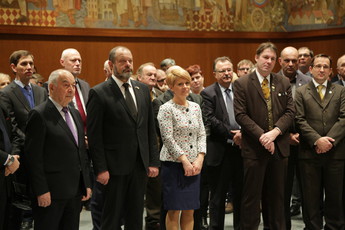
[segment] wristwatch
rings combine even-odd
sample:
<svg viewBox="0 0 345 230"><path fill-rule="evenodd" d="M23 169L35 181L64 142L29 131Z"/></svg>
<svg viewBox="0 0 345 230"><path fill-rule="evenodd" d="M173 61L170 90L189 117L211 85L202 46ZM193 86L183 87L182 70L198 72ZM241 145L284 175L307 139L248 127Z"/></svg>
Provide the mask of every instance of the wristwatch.
<svg viewBox="0 0 345 230"><path fill-rule="evenodd" d="M10 155L10 156L6 165L7 166L8 166L12 165L15 159L13 155Z"/></svg>

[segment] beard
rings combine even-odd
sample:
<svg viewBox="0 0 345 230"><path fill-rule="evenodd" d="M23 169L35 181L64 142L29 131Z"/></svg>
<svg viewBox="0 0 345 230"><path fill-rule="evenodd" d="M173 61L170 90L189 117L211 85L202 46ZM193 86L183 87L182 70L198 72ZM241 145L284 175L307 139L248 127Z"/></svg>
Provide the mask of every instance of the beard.
<svg viewBox="0 0 345 230"><path fill-rule="evenodd" d="M115 66L114 67L114 75L119 79L123 81L127 81L132 75L132 69L128 68L123 70L122 74L121 72L120 74ZM126 71L128 72L125 72Z"/></svg>

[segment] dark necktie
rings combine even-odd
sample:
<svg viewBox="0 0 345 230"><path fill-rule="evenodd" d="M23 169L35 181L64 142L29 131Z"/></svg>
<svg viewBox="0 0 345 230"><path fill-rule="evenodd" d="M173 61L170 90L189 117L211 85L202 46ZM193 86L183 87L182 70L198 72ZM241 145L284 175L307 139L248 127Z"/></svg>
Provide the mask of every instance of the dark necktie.
<svg viewBox="0 0 345 230"><path fill-rule="evenodd" d="M75 96L76 102L78 109L79 112L82 118L84 129L85 132L86 130L86 116L84 108L81 101L77 87L78 87L78 82L75 88Z"/></svg>
<svg viewBox="0 0 345 230"><path fill-rule="evenodd" d="M125 100L128 107L132 115L132 116L136 118L137 114L137 110L132 96L130 92L129 91L129 85L128 83L124 83L123 85L125 89Z"/></svg>
<svg viewBox="0 0 345 230"><path fill-rule="evenodd" d="M230 92L231 94L231 89L227 88L225 91L226 95L226 104L227 112L229 117L230 127L231 130L238 130L239 128L239 126L236 121L235 118L233 106L233 102Z"/></svg>
<svg viewBox="0 0 345 230"><path fill-rule="evenodd" d="M34 100L31 87L29 85L25 85L27 86L24 86L24 88L27 92L27 94L25 95L29 103L31 109L32 108L34 107Z"/></svg>
<svg viewBox="0 0 345 230"><path fill-rule="evenodd" d="M10 140L5 127L5 122L4 124L5 120L4 119L0 119L0 129L3 135L4 147L4 151L9 154L11 153L11 149L12 149ZM1 109L0 112L2 113ZM0 115L0 116L4 116L2 115Z"/></svg>
<svg viewBox="0 0 345 230"><path fill-rule="evenodd" d="M68 114L68 109L67 107L63 107L62 111L64 112L65 116L66 123L68 126L73 135L75 140L78 146L78 137L77 132L74 127L73 124L72 119L69 113Z"/></svg>

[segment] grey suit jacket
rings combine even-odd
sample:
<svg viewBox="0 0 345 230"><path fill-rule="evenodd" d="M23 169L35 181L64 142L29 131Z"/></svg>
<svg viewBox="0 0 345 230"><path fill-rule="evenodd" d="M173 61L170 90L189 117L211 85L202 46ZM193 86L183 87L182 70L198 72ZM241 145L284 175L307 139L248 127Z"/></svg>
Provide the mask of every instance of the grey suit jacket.
<svg viewBox="0 0 345 230"><path fill-rule="evenodd" d="M326 93L322 102L313 82L309 83L299 88L296 92L295 100L296 110L296 122L300 135L300 149L299 158L304 159L312 159L318 156L315 151L314 144L319 137L328 136L335 139L334 146L326 155L335 159L345 159L345 144L344 140L345 134L345 87L328 82L326 92Z"/></svg>
<svg viewBox="0 0 345 230"><path fill-rule="evenodd" d="M268 113L267 104L262 91L261 86L255 71L250 74L240 78L234 82L234 107L236 119L242 130L242 156L246 158L257 159L270 156L267 150L260 144L259 139L262 134L268 131ZM273 120L273 124L281 130L282 134L275 139L276 147L282 156L287 157L289 154L289 129L294 119L295 111L291 90L290 82L287 78L277 74L271 73L270 80Z"/></svg>
<svg viewBox="0 0 345 230"><path fill-rule="evenodd" d="M29 103L18 85L13 81L6 87L0 90L0 100L2 104L7 110L10 114L12 120L16 120L19 128L24 133L28 117L29 112L31 109ZM36 85L31 84L32 88L34 99L35 106L39 105L47 99L47 93L45 89Z"/></svg>

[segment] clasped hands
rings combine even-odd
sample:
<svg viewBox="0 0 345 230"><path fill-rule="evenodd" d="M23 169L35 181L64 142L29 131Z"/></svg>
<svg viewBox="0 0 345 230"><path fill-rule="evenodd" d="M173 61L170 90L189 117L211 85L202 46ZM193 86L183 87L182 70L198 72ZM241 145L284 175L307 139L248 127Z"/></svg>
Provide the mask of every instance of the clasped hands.
<svg viewBox="0 0 345 230"><path fill-rule="evenodd" d="M315 144L316 144L315 149L317 154L325 153L329 151L333 146L333 142L336 141L332 138L327 136L323 137L321 137L317 140Z"/></svg>
<svg viewBox="0 0 345 230"><path fill-rule="evenodd" d="M204 157L204 153L199 153L197 159L193 162L192 163L190 162L189 161L185 155L181 155L180 159L184 169L185 174L183 175L188 176L194 176L200 174L203 164Z"/></svg>
<svg viewBox="0 0 345 230"><path fill-rule="evenodd" d="M280 133L279 129L275 128L265 133L260 136L259 140L262 145L266 149L273 155L275 150L274 140L276 139L276 138Z"/></svg>

